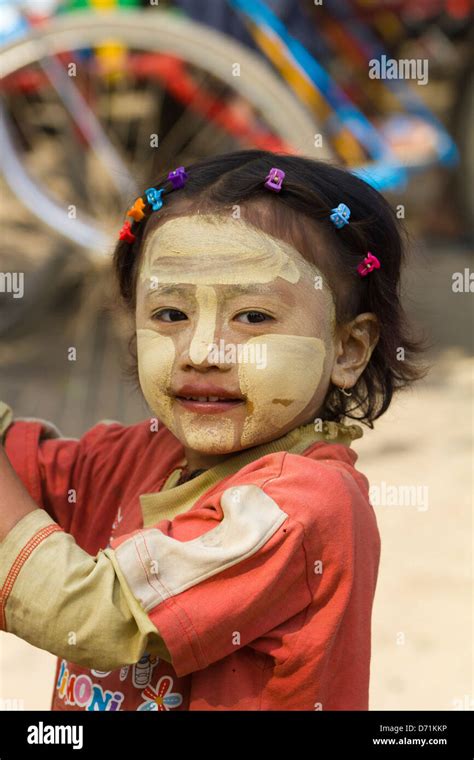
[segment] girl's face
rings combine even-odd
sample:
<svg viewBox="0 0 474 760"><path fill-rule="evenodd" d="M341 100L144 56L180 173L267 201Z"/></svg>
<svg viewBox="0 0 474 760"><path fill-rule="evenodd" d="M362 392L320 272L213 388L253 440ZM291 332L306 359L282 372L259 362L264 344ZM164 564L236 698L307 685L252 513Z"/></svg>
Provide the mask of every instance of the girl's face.
<svg viewBox="0 0 474 760"><path fill-rule="evenodd" d="M233 452L273 440L314 419L326 395L334 359L333 333L335 321L335 310L332 295L320 272L288 244L271 236L239 219L194 214L166 221L151 233L146 243L138 279L136 317L139 378L144 395L151 409L184 445L188 463L195 467L213 465ZM187 401L184 397L201 397L207 400Z"/></svg>

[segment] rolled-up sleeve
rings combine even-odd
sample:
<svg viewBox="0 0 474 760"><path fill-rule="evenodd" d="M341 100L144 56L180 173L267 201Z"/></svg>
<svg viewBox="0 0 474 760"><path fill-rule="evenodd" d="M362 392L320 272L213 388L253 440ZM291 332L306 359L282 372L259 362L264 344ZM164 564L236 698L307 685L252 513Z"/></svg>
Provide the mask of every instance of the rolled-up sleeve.
<svg viewBox="0 0 474 760"><path fill-rule="evenodd" d="M170 656L155 626L129 589L111 548L99 551L95 558L79 547L72 536L67 533L42 509L36 509L21 519L0 543L0 625L3 630L15 634L33 645L84 667L106 671L137 662L145 651L170 661Z"/></svg>
<svg viewBox="0 0 474 760"><path fill-rule="evenodd" d="M149 528L114 541L115 556L132 591L159 630L171 654L173 666L178 676L183 676L206 667L259 638L299 613L309 605L312 598L307 579L307 569L302 526L281 509L268 493L253 484L225 489L218 506L209 505L176 517L172 522L161 524L161 529ZM201 534L193 540L187 540L186 525L191 519Z"/></svg>
<svg viewBox="0 0 474 760"><path fill-rule="evenodd" d="M117 507L115 493L120 487L120 481L117 476L118 464L126 456L133 458L135 451L142 450L146 439L142 436L135 438L135 426L124 426L117 422L109 421L99 422L77 439L63 437L54 424L46 420L31 418L18 418L7 404L0 401L0 441L13 468L36 504L43 509L65 530L76 535L83 515L87 512L89 499L94 497L94 492L102 493L101 519L112 524ZM110 508L109 493L113 498L113 513L104 514L103 507Z"/></svg>

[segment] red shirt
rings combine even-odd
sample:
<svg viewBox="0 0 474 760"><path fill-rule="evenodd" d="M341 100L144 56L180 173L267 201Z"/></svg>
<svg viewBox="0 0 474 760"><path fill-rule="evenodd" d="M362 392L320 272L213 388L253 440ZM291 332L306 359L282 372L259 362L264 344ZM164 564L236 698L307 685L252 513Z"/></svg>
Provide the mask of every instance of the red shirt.
<svg viewBox="0 0 474 760"><path fill-rule="evenodd" d="M164 640L174 664L144 654L140 662L105 674L58 660L52 710L104 709L109 710L364 710L368 708L372 608L380 554L380 539L365 477L355 469L356 453L346 445L321 441L311 443L300 455L285 450L267 454L228 474L198 495L191 507L169 519L155 519L145 527L140 495L160 492L171 473L184 461L184 448L166 427L151 433L148 420L134 426L99 423L80 439L45 439L41 422L16 422L8 429L5 446L8 456L33 497L91 556L111 545L128 584ZM156 559L159 570L151 576L146 562ZM162 493L175 495L189 483Z"/></svg>

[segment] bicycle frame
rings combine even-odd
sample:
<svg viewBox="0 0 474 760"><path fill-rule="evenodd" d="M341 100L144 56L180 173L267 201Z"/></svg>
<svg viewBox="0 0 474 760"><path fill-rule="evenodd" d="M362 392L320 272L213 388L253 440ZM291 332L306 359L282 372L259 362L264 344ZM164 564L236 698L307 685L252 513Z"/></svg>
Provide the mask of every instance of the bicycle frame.
<svg viewBox="0 0 474 760"><path fill-rule="evenodd" d="M308 85L313 87L312 102L318 104L324 101L334 113L328 115L328 108L323 109L324 125L330 135L338 131L344 137L344 128L364 147L373 162L351 170L381 190L399 190L405 187L410 175L426 166L400 164L383 136L355 105L299 41L290 35L281 21L261 0L227 0L230 6L243 15L257 31L254 38L267 54L273 53L272 60L288 82L292 77L300 80L302 76ZM457 149L449 134L424 104L401 82L395 80L393 91L410 113L422 116L436 131L438 138L438 154L434 163L455 164L458 159ZM373 56L382 55L382 47L376 44L369 31L365 30L364 40ZM347 10L344 0L336 0L335 6Z"/></svg>

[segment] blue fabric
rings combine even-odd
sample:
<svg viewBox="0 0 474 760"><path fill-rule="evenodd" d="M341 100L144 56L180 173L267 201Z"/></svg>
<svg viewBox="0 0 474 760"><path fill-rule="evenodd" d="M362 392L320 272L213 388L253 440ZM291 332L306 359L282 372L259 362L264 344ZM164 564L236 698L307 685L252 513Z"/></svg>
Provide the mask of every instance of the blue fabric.
<svg viewBox="0 0 474 760"><path fill-rule="evenodd" d="M200 22L231 36L240 42L254 50L258 50L241 17L230 6L227 0L213 0L209 3L202 0L175 0L174 5L181 9L194 20ZM310 17L304 11L304 4L293 0L266 0L266 4L279 18L291 34L298 38L303 45L316 57L321 57L327 54L325 45L314 33Z"/></svg>

